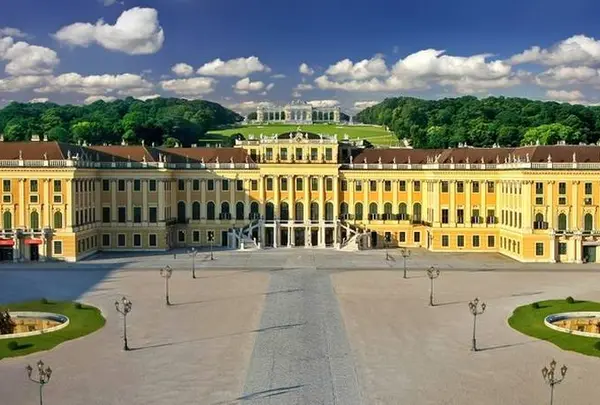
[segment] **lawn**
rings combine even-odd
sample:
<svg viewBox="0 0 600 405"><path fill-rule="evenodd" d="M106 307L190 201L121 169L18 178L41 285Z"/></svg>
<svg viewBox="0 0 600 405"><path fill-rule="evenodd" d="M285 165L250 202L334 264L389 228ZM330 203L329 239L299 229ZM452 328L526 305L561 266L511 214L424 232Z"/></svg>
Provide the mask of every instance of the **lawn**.
<svg viewBox="0 0 600 405"><path fill-rule="evenodd" d="M556 331L545 326L544 321L545 317L549 315L563 312L586 311L600 311L600 303L585 301L576 301L570 304L564 299L556 300L540 301L538 310L530 304L516 308L508 322L510 326L524 334L553 343L564 350L574 351L583 354L593 356L600 357L600 339L573 335Z"/></svg>
<svg viewBox="0 0 600 405"><path fill-rule="evenodd" d="M300 131L326 134L331 135L338 134L338 139L342 140L344 134L348 134L349 138L354 139L365 139L376 145L387 146L396 146L398 141L394 134L379 126L346 125L326 124L315 124L311 125L300 125ZM267 125L250 125L227 129L219 130L211 130L207 135L207 139L213 134L229 135L241 133L246 137L251 134L258 135L262 134L269 135L278 134L297 130L299 125L288 125L271 124Z"/></svg>
<svg viewBox="0 0 600 405"><path fill-rule="evenodd" d="M6 339L0 340L0 359L25 355L30 353L52 349L56 346L66 341L81 337L91 333L101 328L105 324L105 320L98 309L94 307L86 305L81 305L81 308L77 308L75 302L69 301L61 301L44 303L41 299L36 301L32 301L0 305L1 310L10 309L10 311L31 311L48 312L60 314L67 316L70 320L68 326L55 332L30 337L26 337L14 339ZM14 350L8 349L8 343L15 340L18 344L18 348Z"/></svg>

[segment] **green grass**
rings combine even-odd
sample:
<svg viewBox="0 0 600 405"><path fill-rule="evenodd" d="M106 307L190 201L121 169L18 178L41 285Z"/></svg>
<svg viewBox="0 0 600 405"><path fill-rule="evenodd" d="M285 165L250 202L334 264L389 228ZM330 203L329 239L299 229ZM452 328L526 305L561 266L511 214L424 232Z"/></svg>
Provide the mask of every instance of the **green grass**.
<svg viewBox="0 0 600 405"><path fill-rule="evenodd" d="M76 308L75 303L71 301L51 301L44 303L40 300L7 304L0 305L2 309L10 309L10 311L31 311L48 312L60 314L67 316L71 321L68 326L58 331L36 336L13 339L4 339L0 340L0 359L25 355L32 353L51 349L60 344L66 341L78 338L89 334L101 328L105 324L105 320L101 313L97 308L82 304L80 309ZM8 347L10 341L15 341L19 344L17 350L10 350Z"/></svg>
<svg viewBox="0 0 600 405"><path fill-rule="evenodd" d="M600 357L600 339L573 335L556 331L545 326L544 321L545 317L549 315L565 312L584 311L600 311L600 303L585 301L576 301L571 304L567 303L565 299L557 300L540 301L538 309L533 308L531 304L526 305L516 308L508 322L511 327L527 335L550 342L564 350L574 351L586 355Z"/></svg>
<svg viewBox="0 0 600 405"><path fill-rule="evenodd" d="M387 146L397 146L398 140L393 133L387 132L385 128L373 126L358 126L327 124L315 124L311 125L300 125L301 131L332 135L337 134L340 141L344 134L348 134L349 138L354 139L358 138L367 140L376 145ZM237 133L241 133L247 138L248 134L260 135L261 133L268 135L283 133L296 130L299 125L289 125L270 124L266 125L249 125L226 129L208 131L207 138L214 134L220 134L229 136Z"/></svg>

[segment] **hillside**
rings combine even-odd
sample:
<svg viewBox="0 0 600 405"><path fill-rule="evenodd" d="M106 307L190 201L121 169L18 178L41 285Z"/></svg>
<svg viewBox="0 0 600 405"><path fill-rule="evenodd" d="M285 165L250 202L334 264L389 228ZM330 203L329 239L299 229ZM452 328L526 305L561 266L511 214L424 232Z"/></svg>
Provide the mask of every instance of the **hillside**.
<svg viewBox="0 0 600 405"><path fill-rule="evenodd" d="M483 99L467 96L459 98L435 100L426 100L404 97L390 98L357 114L357 120L363 123L385 125L399 138L410 138L414 148L438 148L453 147L462 142L472 146L490 146L497 144L504 146L514 146L531 143L552 144L562 141L571 144L576 144L581 142L594 143L600 139L600 107L588 107L581 105L562 104L517 98L491 97Z"/></svg>
<svg viewBox="0 0 600 405"><path fill-rule="evenodd" d="M0 110L0 130L6 141L28 140L33 134L48 135L48 139L75 143L84 141L95 144L107 143L118 144L124 139L130 143L139 143L143 140L146 144L169 145L179 142L185 145L195 143L204 138L207 130L236 123L243 119L240 115L216 103L200 100L189 101L184 99L160 98L144 101L129 98L110 102L99 101L86 106L60 105L52 103L12 103Z"/></svg>

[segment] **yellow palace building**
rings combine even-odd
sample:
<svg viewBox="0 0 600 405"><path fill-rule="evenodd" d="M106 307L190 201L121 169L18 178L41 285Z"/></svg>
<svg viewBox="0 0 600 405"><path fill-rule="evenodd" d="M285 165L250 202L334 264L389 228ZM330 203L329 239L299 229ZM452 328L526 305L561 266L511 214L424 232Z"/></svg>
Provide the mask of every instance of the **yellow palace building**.
<svg viewBox="0 0 600 405"><path fill-rule="evenodd" d="M0 260L80 260L99 251L148 251L213 244L233 249L318 247L350 250L404 246L443 252L498 252L522 262L563 262L578 263L596 261L596 252L600 243L599 219L600 187L600 146L582 145L529 146L516 148L473 148L465 146L447 150L385 149L366 147L362 142L311 133L294 132L271 136L252 136L228 148L73 145L43 141L0 143Z"/></svg>

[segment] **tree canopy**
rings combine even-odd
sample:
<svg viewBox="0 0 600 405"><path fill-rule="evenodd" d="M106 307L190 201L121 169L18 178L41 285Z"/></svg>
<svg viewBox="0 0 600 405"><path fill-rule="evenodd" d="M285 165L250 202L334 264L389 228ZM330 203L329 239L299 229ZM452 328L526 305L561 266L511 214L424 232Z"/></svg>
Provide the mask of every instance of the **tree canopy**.
<svg viewBox="0 0 600 405"><path fill-rule="evenodd" d="M130 144L143 141L147 144L154 143L158 145L178 142L184 145L195 143L204 138L207 130L237 123L243 119L240 115L215 103L201 100L188 101L183 99L161 98L144 101L128 98L111 102L98 101L87 106L61 105L50 103L12 103L0 110L0 131L7 141L21 141L30 139L32 135L47 136L49 140L76 143L82 141L94 144L106 143L115 144L125 140Z"/></svg>
<svg viewBox="0 0 600 405"><path fill-rule="evenodd" d="M410 139L414 148L438 148L455 147L460 143L476 146L487 147L497 144L501 146L515 146L533 143L554 144L560 141L571 144L597 142L600 138L600 107L594 107L538 101L519 98L491 97L480 99L470 96L451 99L427 100L405 97L389 98L358 113L357 120L363 123L388 126L399 139L406 138Z"/></svg>

